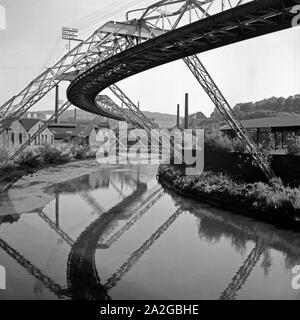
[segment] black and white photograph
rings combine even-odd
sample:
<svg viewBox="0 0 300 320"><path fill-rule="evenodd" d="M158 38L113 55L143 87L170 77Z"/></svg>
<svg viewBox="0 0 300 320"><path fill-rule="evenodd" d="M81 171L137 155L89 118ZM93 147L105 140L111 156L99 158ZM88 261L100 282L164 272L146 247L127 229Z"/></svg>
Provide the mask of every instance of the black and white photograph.
<svg viewBox="0 0 300 320"><path fill-rule="evenodd" d="M146 316L150 317L201 316L201 302L214 302L211 310L230 304L221 300L241 302L300 300L300 1L290 0L0 0L0 306L6 301L22 302L53 301L57 307L65 302L94 300L96 318L122 319Z"/></svg>

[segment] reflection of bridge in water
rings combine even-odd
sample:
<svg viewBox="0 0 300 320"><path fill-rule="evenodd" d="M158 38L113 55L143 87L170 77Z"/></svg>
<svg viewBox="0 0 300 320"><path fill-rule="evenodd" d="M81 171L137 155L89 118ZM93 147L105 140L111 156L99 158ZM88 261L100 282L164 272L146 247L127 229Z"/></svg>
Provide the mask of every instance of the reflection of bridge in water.
<svg viewBox="0 0 300 320"><path fill-rule="evenodd" d="M215 209L209 209L205 206L193 202L189 202L182 198L171 193L178 209L173 213L143 242L141 246L132 252L124 263L107 279L101 283L95 263L95 254L97 250L102 249L108 250L121 239L123 235L127 232L165 195L165 191L159 187L149 190L144 182L138 182L134 191L123 199L116 205L107 211L100 213L98 218L87 227L75 241L60 227L59 221L60 211L55 211L56 221L52 221L42 210L36 212L71 248L68 259L67 274L68 288L62 287L6 242L0 239L0 247L33 276L44 286L60 298L65 297L84 299L109 299L108 291L116 286L137 263L146 252L151 249L154 244L173 224L182 212L190 212L199 218L199 236L211 241L218 241L221 236L225 236L231 240L237 251L241 254L246 242L250 241L254 243L254 247L245 260L221 295L220 299L235 299L245 284L254 268L269 248L273 248L286 254L287 263L296 264L300 259L300 242L297 237L293 238L291 233L287 233L251 220ZM117 231L115 231L118 226L118 220L123 218L125 211L128 218L124 225ZM2 223L14 220L6 219ZM77 188L77 194L82 192ZM133 177L133 181L140 181ZM54 207L59 209L59 204Z"/></svg>
<svg viewBox="0 0 300 320"><path fill-rule="evenodd" d="M86 181L87 176L77 178L70 181L55 185L47 190L51 192L55 192L55 214L56 220L52 221L46 213L41 209L37 209L32 212L37 214L52 230L71 247L74 245L74 241L65 231L60 228L59 219L60 214L59 209L59 196L63 189L67 193L78 193L95 212L100 216L105 213L104 209L92 195L91 190L97 189L102 187L106 188L112 180L104 173L102 176L102 183L99 184L98 178L96 184L94 179L88 179L88 184L82 182ZM40 269L27 259L23 255L13 248L6 242L0 238L0 246L5 252L43 285L58 297L61 298L65 296L69 296L69 292L68 289L62 287L49 277ZM137 189L131 200L136 201L147 189L144 183L139 182L139 172L137 172L137 179L132 179L135 181ZM9 215L1 217L0 223L12 223L18 221L21 215ZM128 176L125 179L121 178L121 182L128 181ZM89 176L89 178L93 176L99 177L98 173ZM123 201L127 202L127 197L125 197ZM119 226L116 222L115 227ZM130 187L134 184L130 183ZM121 190L117 190L118 193Z"/></svg>

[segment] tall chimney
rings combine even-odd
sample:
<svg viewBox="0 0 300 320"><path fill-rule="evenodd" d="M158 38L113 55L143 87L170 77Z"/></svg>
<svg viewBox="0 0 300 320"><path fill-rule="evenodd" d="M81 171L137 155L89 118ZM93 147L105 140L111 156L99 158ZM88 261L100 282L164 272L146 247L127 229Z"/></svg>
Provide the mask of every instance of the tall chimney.
<svg viewBox="0 0 300 320"><path fill-rule="evenodd" d="M55 87L55 123L58 124L59 122L58 112L59 106L59 87L58 83Z"/></svg>
<svg viewBox="0 0 300 320"><path fill-rule="evenodd" d="M75 106L74 111L74 121L76 124L77 120L77 109Z"/></svg>
<svg viewBox="0 0 300 320"><path fill-rule="evenodd" d="M184 128L187 129L189 128L189 100L188 93L186 93L185 96L185 124Z"/></svg>
<svg viewBox="0 0 300 320"><path fill-rule="evenodd" d="M177 128L181 127L180 126L180 106L181 105L177 104Z"/></svg>

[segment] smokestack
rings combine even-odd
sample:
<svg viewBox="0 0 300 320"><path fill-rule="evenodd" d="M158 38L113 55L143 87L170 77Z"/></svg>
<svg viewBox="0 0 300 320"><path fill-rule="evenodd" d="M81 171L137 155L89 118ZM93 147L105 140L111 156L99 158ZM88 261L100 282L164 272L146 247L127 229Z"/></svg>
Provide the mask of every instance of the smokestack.
<svg viewBox="0 0 300 320"><path fill-rule="evenodd" d="M76 124L77 120L77 109L75 106L74 111L74 121Z"/></svg>
<svg viewBox="0 0 300 320"><path fill-rule="evenodd" d="M180 106L181 105L177 104L177 128L181 127L180 126Z"/></svg>
<svg viewBox="0 0 300 320"><path fill-rule="evenodd" d="M185 96L185 124L184 128L187 129L189 128L189 100L188 93L186 93Z"/></svg>
<svg viewBox="0 0 300 320"><path fill-rule="evenodd" d="M59 85L56 85L55 88L55 123L58 124L59 122L58 112L59 106Z"/></svg>

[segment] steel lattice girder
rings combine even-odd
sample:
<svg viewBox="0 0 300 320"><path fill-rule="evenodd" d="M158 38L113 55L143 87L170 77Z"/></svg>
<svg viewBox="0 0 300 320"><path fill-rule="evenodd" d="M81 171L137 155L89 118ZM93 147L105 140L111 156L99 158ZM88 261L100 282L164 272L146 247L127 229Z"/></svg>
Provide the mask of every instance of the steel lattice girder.
<svg viewBox="0 0 300 320"><path fill-rule="evenodd" d="M291 27L291 15L289 11L297 2L296 0L262 0L258 2L255 1L207 18L152 39L117 54L103 61L82 73L72 82L67 91L68 99L75 105L84 110L96 113L94 99L98 93L116 82L126 78L130 76L166 63L180 59L194 54L265 34Z"/></svg>
<svg viewBox="0 0 300 320"><path fill-rule="evenodd" d="M192 25L168 33L166 37L162 36L149 41L124 53L120 53L118 59L114 56L110 61L112 65L102 63L95 68L86 72L83 76L79 76L72 84L67 92L69 94L79 82L80 91L84 94L78 98L85 100L85 106L81 103L81 107L89 108L94 104L92 91L95 86L102 89L100 85L106 86L119 80L161 64L178 59L178 57L185 57L196 48L199 50L199 44L196 43L200 40L206 48L200 48L203 51L229 43L239 41L262 34L272 32L282 28L289 28L291 22L290 7L282 7L274 12L275 7L283 1L272 1L272 9L269 6L271 1L268 1L267 7L266 4L257 6L252 3L233 9L226 13L225 21L221 23L216 22L214 17L210 17L193 24L194 25L202 25L200 35L195 37L195 28L190 31ZM236 132L248 151L252 154L254 159L269 178L273 175L272 171L267 162L261 154L257 147L245 131L241 124L236 118L231 108L203 66L198 58L195 56L189 58L185 58L185 62L221 113L230 125ZM207 25L207 19L210 23L216 23L216 26L209 28ZM217 15L223 19L224 13ZM232 19L233 15L236 23L234 24ZM173 38L168 36L173 33ZM229 19L229 25L227 19Z"/></svg>
<svg viewBox="0 0 300 320"><path fill-rule="evenodd" d="M267 161L245 129L234 113L227 101L222 94L199 59L196 55L194 55L183 59L188 67L200 84L204 90L213 102L216 107L230 126L236 132L238 137L245 147L248 152L250 153L257 164L266 175L268 178L272 178L274 174Z"/></svg>
<svg viewBox="0 0 300 320"><path fill-rule="evenodd" d="M140 37L145 39L146 31L143 27L130 25L125 23L120 23L108 22L96 31L88 38L65 55L55 65L48 69L35 79L24 89L5 103L4 105L0 106L0 134L15 120L19 118L35 104L54 88L57 84L63 80L67 72L73 71L72 77L79 71L83 71L97 63L110 57L135 45L140 41Z"/></svg>

